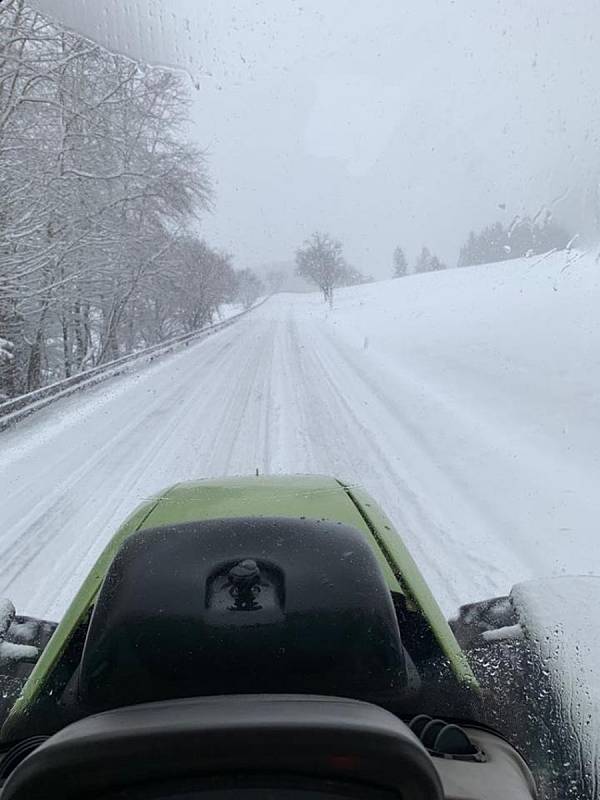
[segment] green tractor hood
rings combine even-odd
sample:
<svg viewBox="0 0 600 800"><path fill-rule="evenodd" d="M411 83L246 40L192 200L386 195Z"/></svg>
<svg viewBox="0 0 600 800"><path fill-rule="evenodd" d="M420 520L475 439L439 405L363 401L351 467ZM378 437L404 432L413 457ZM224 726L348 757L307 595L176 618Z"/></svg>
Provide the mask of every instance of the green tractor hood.
<svg viewBox="0 0 600 800"><path fill-rule="evenodd" d="M23 713L38 694L47 676L62 655L72 633L90 611L108 568L124 540L137 531L171 524L221 518L273 516L316 519L345 523L362 532L374 550L386 577L390 590L403 593L409 603L423 614L459 680L473 689L477 689L477 683L468 662L442 612L403 541L383 512L364 490L327 476L255 476L179 483L149 499L134 511L113 536L86 578L32 672L5 725L10 727L11 719Z"/></svg>

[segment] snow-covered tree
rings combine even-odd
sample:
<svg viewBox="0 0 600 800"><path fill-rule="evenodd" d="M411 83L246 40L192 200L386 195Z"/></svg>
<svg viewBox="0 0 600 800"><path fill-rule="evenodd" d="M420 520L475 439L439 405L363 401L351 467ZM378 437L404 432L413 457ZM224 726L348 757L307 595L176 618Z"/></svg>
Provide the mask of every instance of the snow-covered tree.
<svg viewBox="0 0 600 800"><path fill-rule="evenodd" d="M417 273L431 272L446 269L446 265L435 255L432 254L427 247L423 247L415 263L414 272Z"/></svg>
<svg viewBox="0 0 600 800"><path fill-rule="evenodd" d="M212 251L191 232L199 216L211 206L211 189L205 156L182 138L189 97L181 76L168 70L143 68L57 26L19 0L5 0L0 5L0 315L0 338L13 343L12 359L0 363L0 392L11 396L109 359L210 319L222 297L232 297L233 269L228 258Z"/></svg>
<svg viewBox="0 0 600 800"><path fill-rule="evenodd" d="M437 271L447 269L447 265L439 259L436 255L432 255L429 266L429 271Z"/></svg>
<svg viewBox="0 0 600 800"><path fill-rule="evenodd" d="M351 286L364 284L374 281L374 277L365 275L361 271L349 264L345 263L343 268L340 272L336 285L341 286Z"/></svg>
<svg viewBox="0 0 600 800"><path fill-rule="evenodd" d="M408 264L404 253L401 247L399 246L395 248L393 256L393 278L403 277L408 274Z"/></svg>
<svg viewBox="0 0 600 800"><path fill-rule="evenodd" d="M571 234L552 218L552 214L548 212L535 218L516 216L507 229L500 221L484 227L479 233L471 231L467 240L460 249L458 266L492 263L522 257L529 253L543 253L553 249L560 250L564 249L572 238Z"/></svg>
<svg viewBox="0 0 600 800"><path fill-rule="evenodd" d="M427 272L430 271L431 254L428 248L424 246L416 260L414 268L414 272L417 273Z"/></svg>
<svg viewBox="0 0 600 800"><path fill-rule="evenodd" d="M245 310L249 309L264 292L265 288L263 283L253 270L247 268L237 272L236 276L237 288L236 294L237 298Z"/></svg>
<svg viewBox="0 0 600 800"><path fill-rule="evenodd" d="M297 274L315 284L322 291L325 302L332 304L334 287L340 283L346 269L346 264L343 256L342 245L339 241L334 239L328 233L315 232L296 253L296 268Z"/></svg>

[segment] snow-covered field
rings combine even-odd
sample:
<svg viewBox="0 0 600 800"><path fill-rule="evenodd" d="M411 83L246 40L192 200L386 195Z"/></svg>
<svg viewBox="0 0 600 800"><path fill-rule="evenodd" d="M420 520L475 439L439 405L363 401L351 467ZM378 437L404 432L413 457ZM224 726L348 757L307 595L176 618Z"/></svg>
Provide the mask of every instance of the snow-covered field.
<svg viewBox="0 0 600 800"><path fill-rule="evenodd" d="M324 472L364 484L383 505L404 536L447 612L462 602L507 592L513 583L535 576L600 573L600 265L593 256L573 252L379 283L338 291L333 312L315 295L278 295L231 327L149 367L54 404L0 436L0 595L10 595L20 612L58 617L114 528L141 499L160 488L182 479L254 472Z"/></svg>

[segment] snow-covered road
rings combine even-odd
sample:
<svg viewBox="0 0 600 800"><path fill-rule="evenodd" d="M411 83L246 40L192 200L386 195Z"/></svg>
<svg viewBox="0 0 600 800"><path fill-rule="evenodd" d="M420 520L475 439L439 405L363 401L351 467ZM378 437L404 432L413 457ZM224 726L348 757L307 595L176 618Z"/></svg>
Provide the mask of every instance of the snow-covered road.
<svg viewBox="0 0 600 800"><path fill-rule="evenodd" d="M504 592L515 582L533 575L600 572L600 555L595 532L600 513L600 467L598 462L597 395L585 388L586 407L573 403L567 418L556 410L557 385L536 385L536 376L524 375L522 366L484 353L478 361L452 344L452 329L432 336L429 347L386 346L405 335L407 316L395 331L376 306L387 293L379 284L341 292L335 312L329 312L316 296L279 295L229 328L132 375L117 378L80 395L64 399L0 435L0 595L10 595L20 611L55 618L61 614L93 560L117 526L139 501L162 487L184 479L246 473L316 472L333 474L365 485L393 518L448 613L460 603ZM551 434L570 425L570 434L561 440ZM555 406L538 404L543 395Z"/></svg>

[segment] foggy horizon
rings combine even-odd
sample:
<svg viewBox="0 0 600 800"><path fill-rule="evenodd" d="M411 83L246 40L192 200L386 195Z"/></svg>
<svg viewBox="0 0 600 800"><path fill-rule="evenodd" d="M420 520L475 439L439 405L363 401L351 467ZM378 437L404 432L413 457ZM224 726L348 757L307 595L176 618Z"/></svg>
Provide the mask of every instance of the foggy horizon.
<svg viewBox="0 0 600 800"><path fill-rule="evenodd" d="M347 259L364 273L389 277L394 246L402 245L411 264L424 244L452 267L469 232L499 220L507 226L517 217L550 210L556 219L589 239L595 237L598 211L596 150L599 130L600 62L593 35L597 11L592 0L580 0L574 9L552 4L539 9L532 3L427 2L398 13L397 3L386 0L373 4L334 1L323 11L315 3L240 0L225 9L217 1L180 3L177 17L155 0L146 0L136 5L138 17L150 23L138 33L132 54L187 69L198 87L191 90L189 137L209 154L209 168L216 192L213 214L203 217L201 231L212 245L232 253L240 266L258 267L269 262L292 261L296 250L314 229L323 229L342 241ZM69 0L51 2L66 16L110 45L119 46L118 34L101 28L102 3L78 11Z"/></svg>

